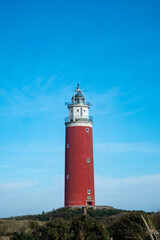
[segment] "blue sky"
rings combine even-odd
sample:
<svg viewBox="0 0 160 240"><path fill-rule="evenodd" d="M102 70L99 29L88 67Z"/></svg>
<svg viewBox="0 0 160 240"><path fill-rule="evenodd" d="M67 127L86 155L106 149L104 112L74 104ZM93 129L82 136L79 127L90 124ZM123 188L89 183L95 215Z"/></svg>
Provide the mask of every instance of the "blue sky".
<svg viewBox="0 0 160 240"><path fill-rule="evenodd" d="M96 205L109 205L123 209L142 209L148 211L156 211L160 209L160 56L160 19L159 12L160 4L158 0L110 1L80 0L82 1L64 0L22 0L1 0L0 5L0 197L0 217L39 213L63 206L64 202L64 144L65 132L64 119L68 114L67 108L64 103L70 100L78 82L92 105L90 112L94 119L93 129L95 172Z"/></svg>

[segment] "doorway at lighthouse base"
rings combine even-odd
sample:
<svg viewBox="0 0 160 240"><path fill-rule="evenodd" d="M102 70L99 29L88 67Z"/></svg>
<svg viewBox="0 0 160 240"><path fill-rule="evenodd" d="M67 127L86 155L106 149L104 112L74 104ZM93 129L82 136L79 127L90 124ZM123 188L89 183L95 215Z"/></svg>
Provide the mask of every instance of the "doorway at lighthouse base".
<svg viewBox="0 0 160 240"><path fill-rule="evenodd" d="M93 206L94 205L94 201L86 201L86 205L89 206Z"/></svg>

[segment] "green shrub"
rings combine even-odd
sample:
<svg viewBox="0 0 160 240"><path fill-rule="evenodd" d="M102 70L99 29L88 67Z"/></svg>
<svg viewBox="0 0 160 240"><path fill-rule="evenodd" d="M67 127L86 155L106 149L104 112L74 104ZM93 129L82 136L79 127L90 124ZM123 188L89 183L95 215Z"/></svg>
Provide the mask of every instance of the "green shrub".
<svg viewBox="0 0 160 240"><path fill-rule="evenodd" d="M40 240L40 239L36 237L31 234L23 233L14 233L12 237L11 236L10 240Z"/></svg>
<svg viewBox="0 0 160 240"><path fill-rule="evenodd" d="M83 216L73 218L71 221L71 228L70 226L71 234L71 240L108 240L109 238L109 236L107 230L103 224L99 222L98 222L92 218L91 217L82 215Z"/></svg>
<svg viewBox="0 0 160 240"><path fill-rule="evenodd" d="M108 240L109 236L106 227L101 223L88 216L81 215L81 216L74 217L72 220L68 221L61 219L56 219L52 221L47 222L45 225L39 225L38 223L32 222L31 225L32 232L32 236L39 238L37 239L46 240Z"/></svg>
<svg viewBox="0 0 160 240"><path fill-rule="evenodd" d="M108 228L110 234L113 238L115 240L132 240L143 238L141 239L146 240L150 239L147 232L142 219L141 216L140 212L131 212L126 214L125 214L120 218L116 219L118 220L114 222ZM139 237L140 235L140 238Z"/></svg>

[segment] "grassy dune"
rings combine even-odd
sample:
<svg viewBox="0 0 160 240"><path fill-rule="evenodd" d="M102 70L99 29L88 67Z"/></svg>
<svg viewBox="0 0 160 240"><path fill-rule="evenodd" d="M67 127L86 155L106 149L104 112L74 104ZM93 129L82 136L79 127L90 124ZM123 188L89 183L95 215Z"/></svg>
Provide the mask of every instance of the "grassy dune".
<svg viewBox="0 0 160 240"><path fill-rule="evenodd" d="M160 240L160 213L146 213L143 211L127 211L116 209L103 209L99 210L89 209L87 211L87 217L83 216L82 209L61 208L54 211L36 215L19 216L5 219L0 219L0 240L10 240L13 236L17 236L12 239L21 239L27 240L32 239L45 240L50 239L47 234L51 232L55 234L51 239L87 239L86 240L90 239L87 234L91 234L96 228L101 229L98 234L102 231L105 237L101 239L110 239L111 237L115 240L129 240L140 239L147 240L151 238L144 223L141 215L145 218L147 223L151 230L155 235L153 239ZM70 238L64 237L65 238L60 238L63 231L65 236L72 233L72 237L76 233L82 232L83 238L78 237L74 238ZM46 238L42 235L46 232ZM92 239L98 239L93 235ZM33 238L33 232L35 237L37 238ZM91 233L87 233L88 230ZM89 228L92 226L92 229Z"/></svg>

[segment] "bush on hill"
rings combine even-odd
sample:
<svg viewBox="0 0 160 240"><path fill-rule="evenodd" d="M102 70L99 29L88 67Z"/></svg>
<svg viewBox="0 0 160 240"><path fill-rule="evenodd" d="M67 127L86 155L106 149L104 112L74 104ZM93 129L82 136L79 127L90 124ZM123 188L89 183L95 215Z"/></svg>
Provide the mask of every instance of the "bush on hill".
<svg viewBox="0 0 160 240"><path fill-rule="evenodd" d="M23 216L17 217L13 217L9 219L16 220L33 220L46 221L51 220L57 218L62 218L66 220L72 219L72 218L76 216L80 216L82 213L82 209L80 208L72 208L67 207L63 208L60 208L54 211L48 212L42 214L34 215ZM87 211L88 215L97 219L101 219L101 218L110 216L120 214L118 213L127 212L122 210L116 209L96 209L88 208Z"/></svg>
<svg viewBox="0 0 160 240"><path fill-rule="evenodd" d="M98 222L90 217L82 215L74 218L70 221L68 221L61 219L56 219L52 221L48 221L45 225L39 225L38 223L32 222L31 224L31 228L32 232L30 234L20 233L16 233L9 239L14 240L109 240L109 236L106 228L102 223Z"/></svg>
<svg viewBox="0 0 160 240"><path fill-rule="evenodd" d="M0 239L5 240L10 238L12 240L69 240L107 240L113 238L113 240L132 240L136 239L143 240L150 240L149 232L147 232L147 228L145 223L141 216L141 213L145 219L153 233L155 240L160 240L159 231L160 233L160 213L147 213L140 211L125 211L114 209L87 209L87 216L82 214L82 209L61 208L55 211L47 213L41 215L25 216L15 218L0 221ZM25 219L36 219L31 221Z"/></svg>
<svg viewBox="0 0 160 240"><path fill-rule="evenodd" d="M113 238L115 240L133 240L138 239L149 240L150 238L145 225L141 217L141 214L145 215L145 219L149 220L148 219L147 215L142 212L132 212L124 214L119 218L115 219L114 222L112 222L108 228L108 230L110 234Z"/></svg>

